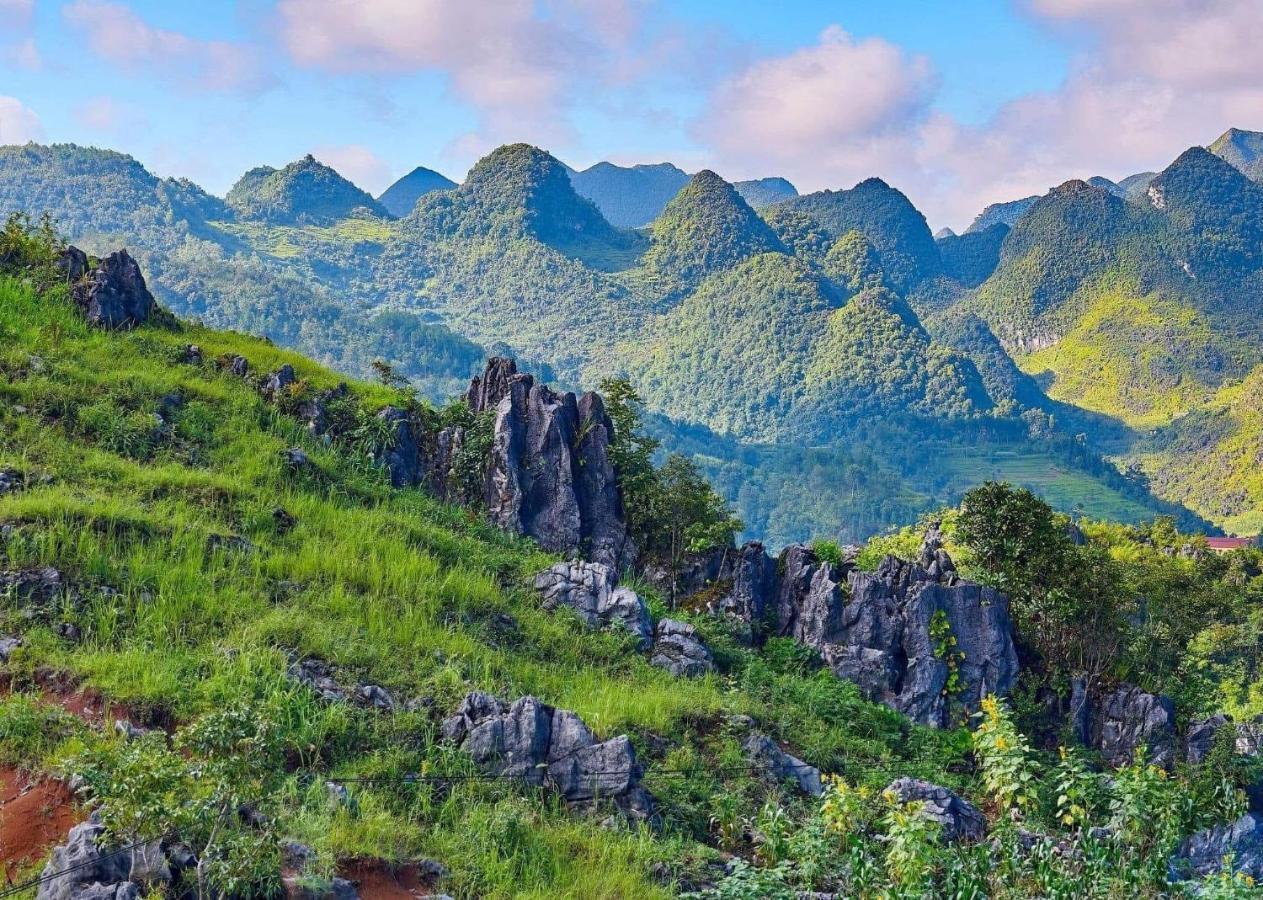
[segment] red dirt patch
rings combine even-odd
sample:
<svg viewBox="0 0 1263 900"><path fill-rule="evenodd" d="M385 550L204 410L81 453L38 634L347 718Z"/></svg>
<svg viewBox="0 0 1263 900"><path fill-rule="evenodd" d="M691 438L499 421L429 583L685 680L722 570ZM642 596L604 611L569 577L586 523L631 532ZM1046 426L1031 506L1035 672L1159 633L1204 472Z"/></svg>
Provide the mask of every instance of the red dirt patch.
<svg viewBox="0 0 1263 900"><path fill-rule="evenodd" d="M31 781L12 768L0 769L0 865L5 875L12 876L29 864L42 858L54 845L63 841L70 828L84 819L75 807L73 794L65 784L54 780Z"/></svg>
<svg viewBox="0 0 1263 900"><path fill-rule="evenodd" d="M418 898L432 896L432 889L419 877L416 865L396 865L379 860L349 860L339 866L339 875L355 883L362 900L414 900Z"/></svg>

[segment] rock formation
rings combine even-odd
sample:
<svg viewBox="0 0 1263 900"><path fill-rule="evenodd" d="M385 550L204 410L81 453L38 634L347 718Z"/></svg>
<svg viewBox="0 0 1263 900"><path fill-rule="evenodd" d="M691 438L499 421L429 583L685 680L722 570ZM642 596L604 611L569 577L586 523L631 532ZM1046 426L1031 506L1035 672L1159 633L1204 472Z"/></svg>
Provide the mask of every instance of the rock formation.
<svg viewBox="0 0 1263 900"><path fill-rule="evenodd" d="M771 737L755 731L744 741L742 749L751 764L761 769L778 781L790 781L795 783L801 791L811 796L821 796L823 792L823 784L821 772L817 767L812 766L782 750Z"/></svg>
<svg viewBox="0 0 1263 900"><path fill-rule="evenodd" d="M1174 703L1166 696L1150 694L1132 685L1124 684L1100 698L1088 698L1079 700L1082 710L1077 718L1077 737L1082 743L1099 750L1110 764L1117 767L1131 763L1140 747L1146 748L1148 761L1167 769L1174 767L1177 751Z"/></svg>
<svg viewBox="0 0 1263 900"><path fill-rule="evenodd" d="M635 635L642 650L647 649L653 641L653 631L648 610L643 600L632 590L617 585L617 573L606 564L576 561L558 563L536 576L535 587L543 594L545 607L551 610L561 605L573 609L588 626L596 628L619 626Z"/></svg>
<svg viewBox="0 0 1263 900"><path fill-rule="evenodd" d="M905 777L893 782L885 789L895 796L901 804L919 803L921 815L942 825L942 839L949 843L960 841L978 841L986 834L986 820L981 811L949 789L922 780Z"/></svg>
<svg viewBox="0 0 1263 900"><path fill-rule="evenodd" d="M1247 813L1236 821L1201 831L1185 840L1170 861L1169 878L1174 882L1196 878L1202 878L1222 872L1230 859L1231 871L1249 876L1257 882L1263 879L1263 817L1253 813Z"/></svg>
<svg viewBox="0 0 1263 900"><path fill-rule="evenodd" d="M491 521L504 529L535 538L546 551L577 552L584 558L620 569L634 557L627 533L620 489L608 452L614 429L599 396L590 392L577 399L573 393L557 393L524 374L519 374L512 359L492 358L483 376L474 378L466 398L473 413L495 411L491 457L484 482L482 498Z"/></svg>
<svg viewBox="0 0 1263 900"><path fill-rule="evenodd" d="M551 788L571 803L609 798L630 814L646 818L652 814L652 798L639 783L643 774L628 736L619 736L600 743L578 715L570 711L556 709L526 695L509 704L483 692L469 693L455 714L442 723L443 738L467 752L484 771Z"/></svg>
<svg viewBox="0 0 1263 900"><path fill-rule="evenodd" d="M714 670L715 666L711 652L702 641L696 629L692 625L672 619L664 619L656 626L650 664L667 670L676 677L698 677Z"/></svg>
<svg viewBox="0 0 1263 900"><path fill-rule="evenodd" d="M139 266L126 250L120 250L102 259L100 264L75 284L74 292L75 299L90 323L107 328L125 328L137 326L147 321L157 305L147 287ZM78 262L68 260L68 277Z"/></svg>
<svg viewBox="0 0 1263 900"><path fill-rule="evenodd" d="M95 812L88 820L70 829L66 844L54 848L43 874L45 881L40 885L36 900L128 900L139 897L151 888L161 891L171 885L183 869L197 864L180 844L166 849L162 842L154 841L121 854L99 846L106 830Z"/></svg>
<svg viewBox="0 0 1263 900"><path fill-rule="evenodd" d="M839 676L855 682L867 698L888 704L921 724L941 727L959 724L959 714L973 712L986 694L1006 694L1013 685L1019 668L1007 599L994 590L960 579L935 526L930 529L915 564L888 555L873 573L855 571L849 563L836 566L822 559L808 546L790 545L775 563L755 541L731 554L719 577L728 586L711 605L714 612L725 612L750 623L753 636L769 629L818 649L824 662Z"/></svg>

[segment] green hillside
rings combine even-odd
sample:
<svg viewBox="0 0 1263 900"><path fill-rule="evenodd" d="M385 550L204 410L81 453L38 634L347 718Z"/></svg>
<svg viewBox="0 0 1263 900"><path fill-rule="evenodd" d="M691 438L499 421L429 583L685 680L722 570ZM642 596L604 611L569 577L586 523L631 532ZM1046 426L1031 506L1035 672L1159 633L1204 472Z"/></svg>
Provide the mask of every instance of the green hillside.
<svg viewBox="0 0 1263 900"><path fill-rule="evenodd" d="M790 897L821 890L858 896L937 892L1008 898L1073 893L1089 882L1104 896L1193 896L1198 887L1168 884L1166 863L1184 835L1237 817L1254 772L1227 755L1170 775L1138 759L1105 778L1095 755L1058 751L1037 704L985 702L975 731L928 729L872 702L791 637L747 646L740 623L697 606L671 611L694 625L713 651L716 672L683 679L653 666L622 631L592 630L567 610L548 610L531 583L556 558L484 524L479 509L444 505L419 488L392 488L377 461L388 448L376 413L389 404L433 425L472 421L463 400L437 409L398 387L354 383L265 341L184 323L162 312L130 331L90 328L45 245L13 222L0 242L0 578L6 695L0 699L0 766L79 784L80 802L95 809L115 846L182 842L198 863L165 875L176 889L264 897L281 891L282 858L300 841L308 850L296 888L323 897L349 887L332 879L392 874L432 858L424 889L466 898ZM1175 552L1194 540L1163 523L1141 529L1085 522L1077 534L1032 495L990 484L947 515L945 535L964 576L1007 587L1027 652L1043 662L1027 670L1032 692L1052 689L1068 676L1078 646L1110 630L1099 673L1172 694L1182 722L1226 706L1246 719L1263 708L1240 678L1257 647L1257 591L1258 551L1224 559ZM602 739L626 734L658 812L649 822L623 816L607 798L567 805L550 792L480 770L438 725L475 688L511 698L528 693L577 714ZM886 787L897 777L923 778L978 802L964 843ZM775 752L835 774L814 798L750 760L749 738L766 733ZM877 540L860 555L866 565L892 549L914 556L919 529ZM996 523L1021 522L1025 550L993 556ZM321 396L331 428L319 437L295 414ZM631 580L659 618L667 606L648 583ZM810 558L826 572L842 551L822 543ZM944 647L958 646L938 618L924 627ZM273 390L266 375L292 365L295 381ZM47 845L9 877L37 875ZM1057 591L1053 610L1039 604L1047 584ZM902 320L911 315L887 301L880 309ZM1228 874L1209 885L1246 885ZM1046 857L1021 851L1034 840Z"/></svg>

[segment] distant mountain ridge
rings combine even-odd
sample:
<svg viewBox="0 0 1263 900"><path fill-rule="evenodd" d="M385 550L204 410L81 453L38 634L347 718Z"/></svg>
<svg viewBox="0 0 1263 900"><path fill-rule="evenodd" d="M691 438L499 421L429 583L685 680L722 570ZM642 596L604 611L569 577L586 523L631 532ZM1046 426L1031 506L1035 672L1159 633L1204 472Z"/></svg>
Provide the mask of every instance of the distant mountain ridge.
<svg viewBox="0 0 1263 900"><path fill-rule="evenodd" d="M314 159L247 172L223 202L188 183L156 179L132 160L74 148L0 152L0 208L53 212L77 238L106 223L142 253L164 300L183 313L261 332L360 374L379 358L434 393L463 379L482 352L512 353L566 384L589 386L607 375L626 374L654 413L675 417L662 433L669 446L690 447L749 518L782 540L810 537L811 522L828 522L835 535L855 539L945 500L978 475L978 448L1003 446L1013 460L1056 460L1048 491L1073 482L1080 502L1112 504L1109 515L1179 511L1101 460L1103 450L1149 473L1160 451L1143 454L1137 432L1210 402L1261 360L1244 299L1257 282L1255 185L1210 153L1193 154L1146 184L1139 197L1108 179L1069 182L1030 202L1011 227L1003 222L935 240L924 217L900 191L879 179L762 205L757 190L792 190L769 178L739 188L707 170L690 178L674 166L594 167L598 175L677 182L654 219L633 229L614 224L580 189L583 177L540 148L519 144L498 148L477 163L461 184L422 192L402 218ZM845 510L784 507L802 499L791 463L830 483L850 478L852 502ZM1238 522L1242 499L1218 506L1155 479L1167 497L1186 497L1205 513ZM1161 449L1163 464L1185 464L1187 429ZM860 458L885 460L861 488L849 469ZM751 469L754 446L769 470ZM76 208L87 190L95 209ZM1092 376L1093 358L1109 367ZM1254 419L1233 419L1248 433ZM1145 384L1161 388L1145 401Z"/></svg>
<svg viewBox="0 0 1263 900"><path fill-rule="evenodd" d="M1249 131L1233 128L1227 131L1208 146L1208 150L1235 167L1248 177L1257 182L1263 182L1263 132Z"/></svg>
<svg viewBox="0 0 1263 900"><path fill-rule="evenodd" d="M458 187L456 183L434 170L418 166L406 175L397 180L376 199L390 214L400 218L409 214L422 196L435 191L448 190Z"/></svg>

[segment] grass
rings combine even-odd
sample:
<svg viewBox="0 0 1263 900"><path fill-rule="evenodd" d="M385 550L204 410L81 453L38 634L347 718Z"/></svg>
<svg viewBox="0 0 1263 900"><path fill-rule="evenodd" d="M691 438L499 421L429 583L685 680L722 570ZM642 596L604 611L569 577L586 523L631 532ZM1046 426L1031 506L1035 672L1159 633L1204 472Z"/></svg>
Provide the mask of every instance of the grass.
<svg viewBox="0 0 1263 900"><path fill-rule="evenodd" d="M212 361L240 353L258 374L290 362L313 386L333 386L338 376L263 341L194 326L150 327L112 335L89 329L59 293L39 296L21 282L0 279L0 464L31 476L28 489L0 498L0 523L15 529L0 545L0 568L55 565L76 591L30 619L9 599L0 598L0 633L22 632L25 643L9 663L20 685L41 665L67 670L114 701L188 725L244 702L283 734L287 764L257 800L281 830L312 844L327 864L365 854L400 860L424 854L440 858L454 873L442 888L459 897L661 897L674 892L672 877L704 868L714 857L711 818L720 806L751 815L779 788L739 777L668 778L669 759L739 759L738 737L721 726L727 715L749 715L812 762L878 781L909 769L952 785L963 752L954 736L910 729L888 710L859 700L852 685L733 646L713 620L698 622L723 658L722 674L682 682L649 665L624 636L587 631L573 616L543 612L529 584L531 575L553 561L526 542L493 530L468 510L438 503L418 490L392 490L378 469L308 434ZM468 769L468 761L436 740L436 721L474 687L511 697L528 693L577 712L603 737L628 732L643 752L647 783L663 800L664 829L608 831L587 816L509 784L459 784L450 788L358 784L351 807L333 807L320 787L323 777ZM43 712L27 696L0 703L0 755L33 768L58 768L72 746L106 759L120 753L111 736L78 728L69 736L41 725ZM343 681L385 685L399 700L424 699L434 711L385 716L319 702L284 676L290 661L309 655L334 663ZM279 451L297 445L308 451L315 471L296 475L284 468ZM153 418L160 398L176 392L186 399L165 429ZM380 385L352 386L369 408L400 400ZM240 535L251 549L212 549L211 535ZM178 361L189 342L202 347L205 365ZM81 641L63 641L55 629L63 621L80 628ZM279 506L297 519L292 531L279 528L272 512Z"/></svg>
<svg viewBox="0 0 1263 900"><path fill-rule="evenodd" d="M970 450L949 450L945 462L954 480L949 490L954 496L987 480L1004 481L1032 490L1056 508L1098 519L1134 523L1153 518L1153 509L1130 499L1097 480L1050 457L1011 450L999 450L983 453Z"/></svg>

